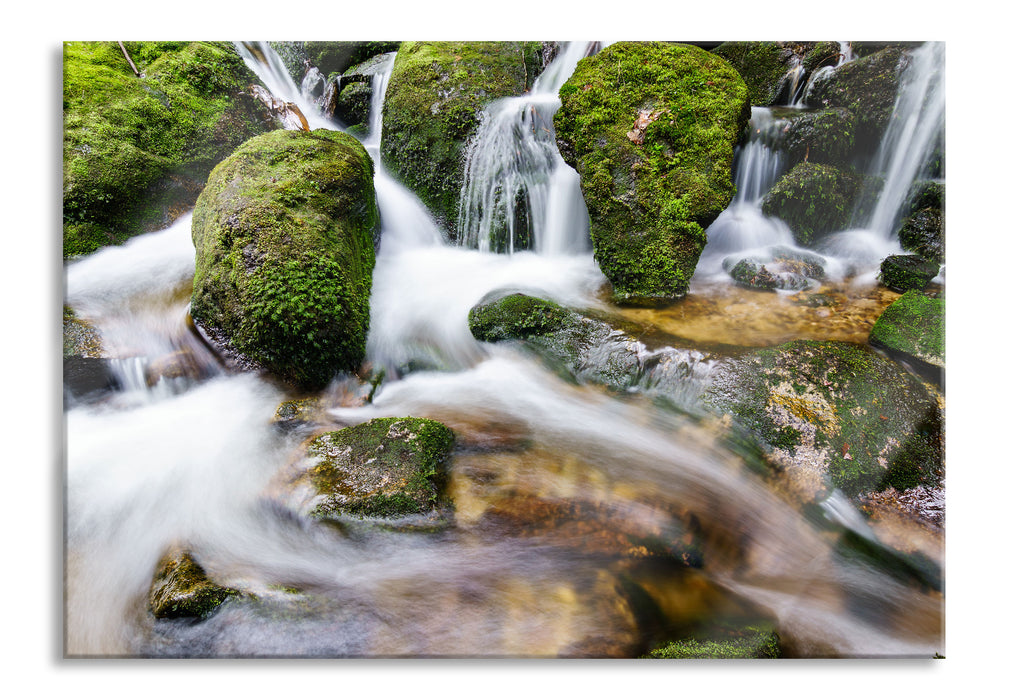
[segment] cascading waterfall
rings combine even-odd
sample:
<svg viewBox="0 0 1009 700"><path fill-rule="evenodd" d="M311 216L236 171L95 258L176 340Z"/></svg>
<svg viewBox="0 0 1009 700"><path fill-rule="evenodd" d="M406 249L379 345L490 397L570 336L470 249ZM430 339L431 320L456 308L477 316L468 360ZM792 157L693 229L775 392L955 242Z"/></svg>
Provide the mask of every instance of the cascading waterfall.
<svg viewBox="0 0 1009 700"><path fill-rule="evenodd" d="M672 412L659 411L648 397L618 397L594 387L566 382L513 347L480 345L467 330L467 311L489 291L526 289L576 308L594 306L603 278L592 258L575 172L562 163L547 133L558 89L588 47L574 46L553 60L529 96L494 103L470 156L471 189L481 215L471 212L475 247L448 245L417 197L387 175L380 161L381 105L392 62L373 79L372 123L364 143L376 163L375 183L382 220L382 241L373 276L368 360L392 370L371 404L329 411L343 425L381 416L425 416L460 425L520 426L528 447L512 455L461 451L453 465L457 528L436 532L348 526L346 533L297 518L278 493L277 483L302 439L268 427L283 393L251 373L217 375L149 401L73 406L67 412L67 652L72 655L229 656L522 656L579 654L586 642L629 638L636 626L622 605L627 588L649 592L665 617L684 627L724 614L772 620L800 652L816 655L931 655L942 650L942 601L861 562L837 558L834 543L846 531L871 537L860 515L837 493L820 504L820 518L809 518L739 465L741 457ZM68 269L67 302L92 319L113 345L135 344L151 357L198 345L184 326L185 304L194 268L188 216L171 228L71 264ZM577 528L528 537L474 527L487 508L520 496L550 507L554 502L584 504L659 539L683 534L672 514L687 509L701 519L716 542L701 572L622 568L609 553L592 551ZM257 596L195 624L153 623L144 606L154 566L166 547L181 542L193 547L211 578ZM483 243L487 217L501 205L482 199L486 191L505 193L503 183L528 193L533 249L500 256ZM778 170L770 111L754 110L754 139L740 157L735 214L756 206ZM265 85L301 108L313 128L341 128L312 109L269 46L236 44ZM520 167L492 172L481 162L506 134L527 151ZM681 374L655 374L649 382L681 380L704 356L687 350L667 355ZM715 244L731 249L774 242L733 240L708 230ZM168 328L136 321L136 308Z"/></svg>
<svg viewBox="0 0 1009 700"><path fill-rule="evenodd" d="M552 119L560 104L558 90L573 71L579 59L598 49L597 42L569 42L546 68L527 95L498 100L487 106L468 152L459 212L459 231L464 245L484 251L512 253L523 248L546 254L582 253L588 250L588 216L580 194L578 175L562 159L554 142Z"/></svg>

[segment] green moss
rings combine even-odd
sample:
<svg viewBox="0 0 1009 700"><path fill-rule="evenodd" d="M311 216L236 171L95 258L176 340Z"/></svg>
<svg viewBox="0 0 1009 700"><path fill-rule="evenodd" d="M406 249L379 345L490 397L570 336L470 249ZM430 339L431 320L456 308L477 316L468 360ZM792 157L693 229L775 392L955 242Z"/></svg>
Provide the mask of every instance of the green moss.
<svg viewBox="0 0 1009 700"><path fill-rule="evenodd" d="M917 290L913 290L905 293L884 310L873 326L869 336L870 344L898 354L898 356L914 358L918 361L940 368L945 368L945 297L931 297Z"/></svg>
<svg viewBox="0 0 1009 700"><path fill-rule="evenodd" d="M716 637L688 638L673 641L650 652L645 658L674 659L768 659L781 658L782 654L779 637L769 626L749 626L732 634L721 635Z"/></svg>
<svg viewBox="0 0 1009 700"><path fill-rule="evenodd" d="M246 138L274 127L260 119L252 100L240 93L256 79L229 43L129 42L123 43L142 76L136 76L116 42L67 42L63 54L63 208L65 257L85 254L110 243L120 243L132 235L160 228L192 206L211 168Z"/></svg>
<svg viewBox="0 0 1009 700"><path fill-rule="evenodd" d="M881 264L879 277L881 282L895 291L902 292L909 290L921 290L926 288L931 281L939 272L940 268L939 264L918 255L894 255L886 257Z"/></svg>
<svg viewBox="0 0 1009 700"><path fill-rule="evenodd" d="M176 551L165 556L159 564L149 595L149 608L156 618L163 619L190 617L204 619L212 615L229 598L239 595L238 591L215 584L207 578L205 571L193 558L190 553Z"/></svg>
<svg viewBox="0 0 1009 700"><path fill-rule="evenodd" d="M293 384L310 389L324 387L338 371L355 371L362 360L369 321L369 299L378 216L374 192L372 162L359 141L342 133L319 130L311 132L276 131L248 141L213 172L193 214L193 236L197 251L191 312L195 321L224 335L236 351Z"/></svg>
<svg viewBox="0 0 1009 700"><path fill-rule="evenodd" d="M809 112L800 112L788 118L788 127L782 139L791 164L807 161L827 164L846 169L856 158L871 155L868 144L862 144L857 141L858 123L853 112L843 108L830 108Z"/></svg>
<svg viewBox="0 0 1009 700"><path fill-rule="evenodd" d="M546 334L559 330L571 317L571 312L553 302L521 294L512 294L492 302L486 300L471 309L469 316L469 327L475 338L482 341L495 342L510 339L519 339Z"/></svg>
<svg viewBox="0 0 1009 700"><path fill-rule="evenodd" d="M804 54L802 63L804 72L810 76L816 71L821 68L836 65L840 57L840 46L839 42L829 41L827 42L818 42L808 51Z"/></svg>
<svg viewBox="0 0 1009 700"><path fill-rule="evenodd" d="M325 519L340 515L356 515L362 517L394 517L431 511L440 499L446 478L446 462L455 443L454 435L449 428L433 420L412 418L381 418L320 436L312 440L307 449L308 457L316 462L303 477L319 497L312 511L314 517Z"/></svg>
<svg viewBox="0 0 1009 700"><path fill-rule="evenodd" d="M455 233L459 194L463 183L466 141L476 130L481 109L492 100L521 94L530 87L542 67L536 58L542 46L536 42L404 42L399 48L387 89L383 118L382 161L391 173L414 192L431 211L439 225L451 235Z"/></svg>
<svg viewBox="0 0 1009 700"><path fill-rule="evenodd" d="M558 146L566 161L578 169L589 215L596 259L613 286L615 300L624 303L646 302L684 295L706 239L704 230L728 204L735 191L730 174L734 148L749 118L746 87L736 71L722 59L695 46L655 42L613 44L596 55L582 60L559 94L563 103L554 118ZM644 114L647 124L638 121Z"/></svg>

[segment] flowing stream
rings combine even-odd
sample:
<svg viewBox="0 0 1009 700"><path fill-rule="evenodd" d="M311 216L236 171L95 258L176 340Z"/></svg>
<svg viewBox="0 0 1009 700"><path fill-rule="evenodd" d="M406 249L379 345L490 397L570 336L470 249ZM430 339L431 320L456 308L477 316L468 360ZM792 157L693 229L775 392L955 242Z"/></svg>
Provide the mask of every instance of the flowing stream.
<svg viewBox="0 0 1009 700"><path fill-rule="evenodd" d="M387 174L380 161L381 105L392 61L373 80L372 126L363 141L376 163L375 183L382 219L381 246L373 276L368 361L387 373L371 404L342 401L339 381L324 394L335 428L381 416L425 416L501 449L461 449L453 456L449 489L455 508L451 527L326 527L295 514L279 486L304 437L270 425L284 391L254 374L225 372L186 320L194 266L189 215L170 227L73 263L67 267L66 302L100 329L126 387L101 403L67 403L66 653L76 656L478 656L622 655L643 653L643 641L734 621L771 621L798 655L929 656L943 652L943 599L859 560L836 556L837 538L847 532L872 537L848 500L834 493L811 516L744 468L745 452L735 451L685 412L665 409L646 392L619 396L591 384L566 381L516 347L478 343L467 329L468 310L491 291L522 289L576 308L605 308L576 173L561 161L551 135L558 90L590 45L565 45L527 96L498 101L488 108L470 152L461 218L464 244L449 244L417 198ZM212 618L196 623L154 622L144 606L155 565L167 547L185 542L213 580L256 596L226 603ZM774 221L755 239L738 237L760 218L755 206L779 170L771 139L745 146L738 198L725 214L737 223L709 233L719 254L792 240ZM698 525L710 544L703 569L618 554L620 534L666 542L688 538ZM276 96L298 104L313 128L341 128L316 111L266 43L254 53L238 43L248 63ZM717 360L687 348L679 376L686 382L703 382L703 367ZM167 356L200 367L198 380L154 371ZM754 124L773 138L773 117L754 109ZM648 616L633 602L649 600Z"/></svg>

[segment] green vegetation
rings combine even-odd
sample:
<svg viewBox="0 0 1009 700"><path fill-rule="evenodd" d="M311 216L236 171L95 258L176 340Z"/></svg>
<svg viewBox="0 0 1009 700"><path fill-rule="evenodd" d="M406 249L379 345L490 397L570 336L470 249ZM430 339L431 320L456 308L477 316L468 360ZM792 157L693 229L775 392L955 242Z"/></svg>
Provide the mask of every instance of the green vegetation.
<svg viewBox="0 0 1009 700"><path fill-rule="evenodd" d="M535 42L404 42L399 49L388 85L383 119L382 160L386 168L421 199L443 229L454 235L460 190L463 182L466 140L475 132L481 109L495 99L522 94L529 89L542 68L542 44Z"/></svg>
<svg viewBox="0 0 1009 700"><path fill-rule="evenodd" d="M492 302L486 300L471 309L469 316L469 327L475 338L482 341L493 342L510 339L519 339L552 333L571 321L572 313L553 302L521 294L512 294Z"/></svg>
<svg viewBox="0 0 1009 700"><path fill-rule="evenodd" d="M323 519L341 515L387 518L432 511L441 498L447 476L446 464L455 443L455 436L449 428L433 420L411 418L380 418L319 436L309 443L306 456L315 462L298 481L309 485L317 497L311 515Z"/></svg>
<svg viewBox="0 0 1009 700"><path fill-rule="evenodd" d="M294 385L308 389L323 388L338 371L355 372L362 360L369 321L369 299L378 221L371 160L358 140L338 132L319 130L311 132L276 131L247 141L213 172L193 214L193 236L197 251L191 312L195 321L223 335L236 351Z"/></svg>
<svg viewBox="0 0 1009 700"><path fill-rule="evenodd" d="M67 42L63 54L63 251L65 258L87 254L105 245L121 243L133 235L162 228L193 205L212 167L248 138L275 127L261 117L252 99L242 93L255 79L231 44L199 42L124 42L125 49L141 74L137 77L117 42Z"/></svg>
<svg viewBox="0 0 1009 700"><path fill-rule="evenodd" d="M790 51L777 42L725 42L714 48L712 52L728 61L739 73L747 87L751 104L755 106L766 106L774 104L781 91L783 80L789 69Z"/></svg>
<svg viewBox="0 0 1009 700"><path fill-rule="evenodd" d="M941 269L938 263L932 262L919 255L893 255L885 258L881 264L879 278L884 285L898 292L904 292L908 290L924 290Z"/></svg>
<svg viewBox="0 0 1009 700"><path fill-rule="evenodd" d="M617 303L650 303L684 295L706 239L704 230L729 203L735 191L730 174L734 148L749 119L748 90L736 71L724 60L695 46L655 42L615 43L594 56L582 60L560 92L562 105L553 119L561 155L581 174L581 185L590 216L595 258L612 285Z"/></svg>

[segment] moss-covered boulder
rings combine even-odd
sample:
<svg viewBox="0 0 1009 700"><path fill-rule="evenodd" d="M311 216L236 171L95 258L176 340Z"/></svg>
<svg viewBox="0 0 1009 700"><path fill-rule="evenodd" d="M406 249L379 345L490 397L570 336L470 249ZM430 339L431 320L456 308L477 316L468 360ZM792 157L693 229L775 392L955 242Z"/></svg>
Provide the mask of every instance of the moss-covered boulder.
<svg viewBox="0 0 1009 700"><path fill-rule="evenodd" d="M788 122L781 139L783 148L790 164L805 162L821 163L843 168L847 168L854 159L866 155L858 150L864 145L856 141L858 122L853 112L843 108L827 108L822 110L797 112L787 117Z"/></svg>
<svg viewBox="0 0 1009 700"><path fill-rule="evenodd" d="M855 139L870 153L875 149L889 122L897 97L900 73L907 64L906 48L892 46L861 58L844 63L829 75L812 86L806 97L806 105L812 108L840 108L850 111L854 116L856 124Z"/></svg>
<svg viewBox="0 0 1009 700"><path fill-rule="evenodd" d="M782 219L789 226L797 243L803 246L810 246L825 234L849 228L853 216L863 213L859 207L860 196L864 188L878 187L878 183L850 171L827 165L802 161L783 176L770 188L761 205L764 214Z"/></svg>
<svg viewBox="0 0 1009 700"><path fill-rule="evenodd" d="M65 257L87 254L102 246L121 243L133 235L162 228L192 207L212 168L246 139L277 127L275 120L263 114L245 88L257 80L230 43L198 42L123 42L126 54L117 42L66 42L63 48L63 252Z"/></svg>
<svg viewBox="0 0 1009 700"><path fill-rule="evenodd" d="M940 182L923 182L916 186L907 216L902 220L898 232L898 238L903 248L936 263L943 263L945 259L945 199L944 184Z"/></svg>
<svg viewBox="0 0 1009 700"><path fill-rule="evenodd" d="M945 298L941 296L933 297L913 289L902 295L883 311L870 332L869 343L884 350L888 353L919 367L923 365L926 370L941 371L945 370Z"/></svg>
<svg viewBox="0 0 1009 700"><path fill-rule="evenodd" d="M720 363L701 399L711 407L734 416L763 442L771 460L799 479L811 481L811 493L831 484L850 496L893 486L900 490L921 484L932 485L940 482L944 471L942 405L923 383L896 363L860 345L834 341L821 342L800 340L751 352Z"/></svg>
<svg viewBox="0 0 1009 700"><path fill-rule="evenodd" d="M249 140L214 170L193 214L193 229L196 259L191 311L193 319L212 336L246 359L300 388L322 388L340 371L354 372L362 362L369 323L369 299L378 222L373 180L373 164L361 143L340 132L318 130L310 132L278 131Z"/></svg>
<svg viewBox="0 0 1009 700"><path fill-rule="evenodd" d="M571 380L596 383L617 391L626 390L640 382L644 371L641 344L634 338L603 321L563 307L551 301L519 293L500 295L492 293L469 311L469 326L475 338L485 342L521 341L560 375Z"/></svg>
<svg viewBox="0 0 1009 700"><path fill-rule="evenodd" d="M931 281L939 272L940 268L939 264L918 255L892 255L885 258L881 263L879 277L882 284L898 292L904 292L908 290L921 290L926 288Z"/></svg>
<svg viewBox="0 0 1009 700"><path fill-rule="evenodd" d="M397 52L394 67L389 79L383 113L382 162L389 171L416 194L429 209L437 222L451 236L455 235L459 196L463 182L467 139L475 132L482 108L495 99L521 94L530 88L543 66L543 44L536 42L404 42Z"/></svg>
<svg viewBox="0 0 1009 700"><path fill-rule="evenodd" d="M731 171L733 150L749 119L747 88L737 72L723 59L695 46L655 42L613 44L594 56L583 59L560 91L562 105L554 117L557 142L564 159L578 171L590 219L595 256L619 303L649 303L685 295L706 238L704 230L728 205L734 193Z"/></svg>
<svg viewBox="0 0 1009 700"><path fill-rule="evenodd" d="M322 434L308 442L306 448L308 468L295 478L295 487L304 491L302 509L313 517L327 519L343 515L386 518L429 513L442 501L447 475L447 463L455 442L454 433L442 423L427 419L408 417L404 418L379 418L340 430Z"/></svg>
<svg viewBox="0 0 1009 700"><path fill-rule="evenodd" d="M216 584L208 578L205 571L196 561L190 552L174 547L162 557L157 566L148 597L148 608L157 619L188 618L205 619L214 613L227 599L239 595L239 591Z"/></svg>

